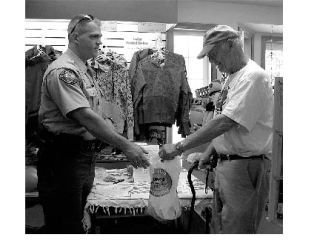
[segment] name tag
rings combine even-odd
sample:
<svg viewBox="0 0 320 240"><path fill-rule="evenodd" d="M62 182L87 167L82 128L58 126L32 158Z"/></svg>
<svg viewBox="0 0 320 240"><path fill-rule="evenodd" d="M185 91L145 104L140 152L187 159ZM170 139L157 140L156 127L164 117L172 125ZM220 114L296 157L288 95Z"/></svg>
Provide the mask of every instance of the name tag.
<svg viewBox="0 0 320 240"><path fill-rule="evenodd" d="M97 96L97 92L95 88L87 88L89 89L85 89L87 90L88 94L90 97L94 97Z"/></svg>

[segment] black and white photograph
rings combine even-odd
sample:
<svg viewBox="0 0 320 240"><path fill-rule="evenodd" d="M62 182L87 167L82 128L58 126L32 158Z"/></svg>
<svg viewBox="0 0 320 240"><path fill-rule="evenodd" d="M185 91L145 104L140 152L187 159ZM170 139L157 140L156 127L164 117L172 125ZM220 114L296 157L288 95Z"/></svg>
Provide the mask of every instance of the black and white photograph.
<svg viewBox="0 0 320 240"><path fill-rule="evenodd" d="M25 234L283 234L283 12L283 0L163 0L104 0L67 0L26 0L24 31L25 53Z"/></svg>
<svg viewBox="0 0 320 240"><path fill-rule="evenodd" d="M305 155L320 147L313 146L317 122L316 107L308 105L317 102L314 82L317 78L317 54L313 49L317 48L317 27L301 21L315 22L316 10L311 4L306 10L309 1L258 0L27 0L14 2L3 19L4 35L2 65L6 74L3 82L6 86L2 120L9 122L0 124L7 134L3 136L6 155L2 161L6 163L3 193L7 201L1 204L9 216L5 213L3 226L14 224L12 233L16 232L26 238L56 234L83 237L148 238L152 237L189 238L241 237L247 235L270 238L295 237L294 231L300 231L306 239L312 239L317 217L316 210L319 198L310 195L317 191L308 182L316 183L317 166L311 166L317 157ZM302 212L315 215L315 220L300 215ZM298 221L294 227L287 227L287 222ZM16 19L20 22L19 26L9 24ZM301 24L285 17L294 11L291 17ZM288 30L293 31L292 35L283 34ZM303 55L310 53L316 59ZM301 132L313 135L300 136ZM303 63L311 64L304 68Z"/></svg>

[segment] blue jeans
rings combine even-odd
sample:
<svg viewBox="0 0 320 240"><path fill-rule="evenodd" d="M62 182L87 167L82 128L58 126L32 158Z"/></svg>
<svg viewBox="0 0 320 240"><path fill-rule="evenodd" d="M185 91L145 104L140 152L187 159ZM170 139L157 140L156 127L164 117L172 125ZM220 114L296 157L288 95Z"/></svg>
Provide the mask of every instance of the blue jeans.
<svg viewBox="0 0 320 240"><path fill-rule="evenodd" d="M218 191L220 199L222 203L221 222L221 233L232 234L232 233L236 234L243 233L243 234L256 233L258 228L268 195L269 189L269 178L270 160L266 159L251 159L247 160L243 160L219 161L216 170L215 187Z"/></svg>
<svg viewBox="0 0 320 240"><path fill-rule="evenodd" d="M82 225L83 212L87 197L91 190L94 178L94 171L95 165L93 152L79 150L76 146L71 146L65 143L59 143L55 144L45 144L40 147L38 155L38 188L40 200L43 207L45 222L46 233L84 233Z"/></svg>

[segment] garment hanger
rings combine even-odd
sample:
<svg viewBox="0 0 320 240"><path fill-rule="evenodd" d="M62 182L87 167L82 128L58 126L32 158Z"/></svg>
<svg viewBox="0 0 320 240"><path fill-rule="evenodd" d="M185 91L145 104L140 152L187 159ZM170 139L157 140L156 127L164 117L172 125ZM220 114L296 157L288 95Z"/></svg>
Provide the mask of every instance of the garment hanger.
<svg viewBox="0 0 320 240"><path fill-rule="evenodd" d="M165 54L167 53L163 44L162 39L161 33L159 33L156 38L155 41L154 47L152 48L153 52L154 50L153 57L157 57L160 60L164 60L165 58Z"/></svg>
<svg viewBox="0 0 320 240"><path fill-rule="evenodd" d="M108 46L102 45L103 46L99 48L98 52L98 56L95 58L93 59L96 60L98 62L104 64L102 63L107 63L109 66L113 60L114 61L111 50L106 47Z"/></svg>
<svg viewBox="0 0 320 240"><path fill-rule="evenodd" d="M31 60L40 56L45 55L46 55L45 51L43 51L44 47L40 44L41 45L36 45L37 54L29 59L30 60Z"/></svg>

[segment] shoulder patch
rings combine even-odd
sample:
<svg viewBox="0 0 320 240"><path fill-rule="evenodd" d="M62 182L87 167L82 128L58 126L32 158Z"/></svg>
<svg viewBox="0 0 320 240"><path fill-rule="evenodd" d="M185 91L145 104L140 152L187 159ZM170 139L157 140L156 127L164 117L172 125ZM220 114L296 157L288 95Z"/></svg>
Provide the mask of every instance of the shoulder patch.
<svg viewBox="0 0 320 240"><path fill-rule="evenodd" d="M64 69L60 72L59 76L59 80L61 80L68 84L74 85L75 84L78 82L78 79L76 75L73 70L68 69Z"/></svg>

